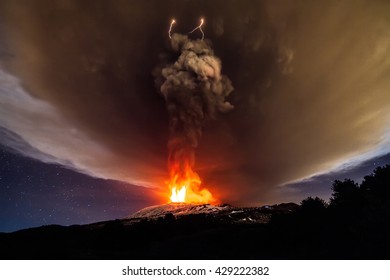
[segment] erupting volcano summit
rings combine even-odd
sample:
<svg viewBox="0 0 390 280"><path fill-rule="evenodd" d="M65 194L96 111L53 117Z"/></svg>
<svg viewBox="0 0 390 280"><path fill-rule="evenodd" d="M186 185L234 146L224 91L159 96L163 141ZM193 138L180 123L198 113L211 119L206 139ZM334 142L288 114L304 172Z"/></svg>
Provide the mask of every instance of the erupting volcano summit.
<svg viewBox="0 0 390 280"><path fill-rule="evenodd" d="M170 202L202 203L215 203L216 201L210 191L202 187L199 175L194 171L195 161L195 151L202 133L202 128L205 120L215 118L216 112L227 112L233 109L233 105L224 99L233 91L230 79L221 74L221 60L215 56L208 40L199 39L191 40L185 35L174 33L170 38L170 45L176 59L175 61L164 61L156 70L156 83L161 93L165 97L169 118L170 134L168 144L169 153L168 160L169 179L168 186L171 192L170 197Z"/></svg>

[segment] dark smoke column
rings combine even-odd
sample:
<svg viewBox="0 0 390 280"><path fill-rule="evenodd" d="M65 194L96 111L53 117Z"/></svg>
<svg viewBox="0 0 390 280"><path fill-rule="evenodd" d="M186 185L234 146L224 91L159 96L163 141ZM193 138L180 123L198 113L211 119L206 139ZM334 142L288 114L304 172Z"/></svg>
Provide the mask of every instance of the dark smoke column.
<svg viewBox="0 0 390 280"><path fill-rule="evenodd" d="M233 90L230 79L221 74L221 61L214 54L209 42L201 40L190 40L187 36L179 34L173 34L171 40L171 49L179 55L174 64L164 65L159 74L164 79L160 83L160 90L165 99L170 121L170 135L168 145L169 152L168 165L171 181L170 187L177 190L184 186L188 189L186 202L211 202L200 197L205 190L199 190L200 181L198 176L193 170L195 162L195 151L202 133L202 127L205 119L214 118L216 112L228 112L234 107L225 99Z"/></svg>

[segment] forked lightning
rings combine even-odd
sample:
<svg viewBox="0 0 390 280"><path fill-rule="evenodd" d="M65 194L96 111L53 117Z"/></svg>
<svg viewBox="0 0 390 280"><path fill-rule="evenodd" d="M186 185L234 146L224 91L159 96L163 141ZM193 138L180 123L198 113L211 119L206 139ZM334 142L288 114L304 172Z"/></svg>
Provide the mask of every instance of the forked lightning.
<svg viewBox="0 0 390 280"><path fill-rule="evenodd" d="M205 39L204 38L204 33L202 29L202 25L204 24L204 20L202 17L200 20L200 25L195 28L191 31L188 33L192 33L198 29L199 29L199 30L202 34L202 38L201 40Z"/></svg>

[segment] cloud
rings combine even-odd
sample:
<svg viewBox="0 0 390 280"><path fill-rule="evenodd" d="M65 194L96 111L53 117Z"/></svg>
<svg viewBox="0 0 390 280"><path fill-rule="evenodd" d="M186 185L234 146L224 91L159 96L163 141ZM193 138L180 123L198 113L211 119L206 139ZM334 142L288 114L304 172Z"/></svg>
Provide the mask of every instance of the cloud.
<svg viewBox="0 0 390 280"><path fill-rule="evenodd" d="M49 103L31 96L24 90L17 78L0 70L0 143L5 146L14 151L46 163L53 163L62 165L74 170L80 171L94 177L115 179L132 182L134 184L139 184L148 185L148 180L142 180L138 173L131 170L126 170L120 165L124 163L120 158L105 147L92 139L86 134L66 120L56 108Z"/></svg>
<svg viewBox="0 0 390 280"><path fill-rule="evenodd" d="M19 135L31 146L63 163L93 175L163 188L167 173L166 160L167 156L168 120L164 99L157 93L151 72L168 48L167 29L172 15L176 18L175 32L187 33L198 23L200 15L205 18L204 30L223 66L223 71L231 80L235 90L228 99L236 108L205 125L195 168L212 191L226 202L259 203L283 199L283 193L276 186L339 168L352 161L358 162L372 155L389 152L386 135L389 127L390 82L388 78L390 70L390 5L384 1L357 2L353 1L233 1L141 1L92 2L88 5L75 1L41 2L37 3L8 1L2 2L3 36L12 55L3 65L9 83L16 75L19 80L1 91L0 107L2 126ZM16 93L13 103L9 99L22 83L24 90Z"/></svg>

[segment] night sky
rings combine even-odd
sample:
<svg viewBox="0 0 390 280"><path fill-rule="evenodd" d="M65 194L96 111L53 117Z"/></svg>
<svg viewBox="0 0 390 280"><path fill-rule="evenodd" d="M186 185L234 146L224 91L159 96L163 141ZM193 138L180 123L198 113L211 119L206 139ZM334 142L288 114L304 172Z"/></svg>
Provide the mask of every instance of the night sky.
<svg viewBox="0 0 390 280"><path fill-rule="evenodd" d="M158 203L152 191L144 188L133 186L123 182L93 178L89 176L67 169L59 165L48 164L10 152L0 145L0 231L6 232L31 227L52 224L70 225L75 224L81 224L123 218L144 207Z"/></svg>
<svg viewBox="0 0 390 280"><path fill-rule="evenodd" d="M167 150L169 119L165 101L156 84L156 71L175 61L177 54L173 53L167 31L173 16L177 21L174 32L185 34L199 24L200 17L205 17L205 38L222 64L222 72L231 82L234 89L227 99L234 107L230 112L222 113L202 124L202 136L196 149L196 170L209 190L222 202L240 205L259 205L291 201L298 202L308 196L330 197L332 180L349 178L359 181L376 167L390 162L390 78L390 3L386 1L246 1L239 0L193 1L49 1L5 0L0 5L0 232L54 223L66 225L121 218L145 206L166 202ZM200 39L200 33L190 34L192 40Z"/></svg>
<svg viewBox="0 0 390 280"><path fill-rule="evenodd" d="M0 204L0 232L10 232L20 229L52 224L70 225L77 224L83 224L122 218L142 208L159 203L152 191L127 184L123 182L94 178L65 168L59 165L47 164L7 151L4 147L0 146ZM390 164L390 155L389 155L367 161L354 168L315 177L307 181L289 185L289 193L285 193L286 201L297 201L310 195L317 195L327 200L330 196L332 182L337 179L351 178L358 182L362 180L362 176L370 174L375 167Z"/></svg>

